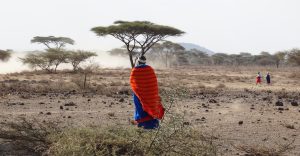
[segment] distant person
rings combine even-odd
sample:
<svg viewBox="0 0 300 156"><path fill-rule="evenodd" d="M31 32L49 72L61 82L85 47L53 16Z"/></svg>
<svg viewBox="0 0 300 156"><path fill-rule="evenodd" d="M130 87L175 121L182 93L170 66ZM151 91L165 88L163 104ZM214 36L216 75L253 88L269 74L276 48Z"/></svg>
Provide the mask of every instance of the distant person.
<svg viewBox="0 0 300 156"><path fill-rule="evenodd" d="M142 127L145 129L153 129L158 128L159 124L159 119L163 119L162 118L164 114L164 109L161 103L161 100L158 91L158 85L156 76L154 71L151 66L146 65L146 57L142 56L138 58L138 62L137 66L132 69L130 77L130 84L133 91L134 92L133 97L134 102L135 106L135 113L134 117L136 122L135 123L139 126L137 127Z"/></svg>
<svg viewBox="0 0 300 156"><path fill-rule="evenodd" d="M259 71L258 74L256 77L256 85L259 84L261 84L261 79L262 77Z"/></svg>
<svg viewBox="0 0 300 156"><path fill-rule="evenodd" d="M269 73L268 71L266 78L267 84L270 85L271 83L271 78Z"/></svg>

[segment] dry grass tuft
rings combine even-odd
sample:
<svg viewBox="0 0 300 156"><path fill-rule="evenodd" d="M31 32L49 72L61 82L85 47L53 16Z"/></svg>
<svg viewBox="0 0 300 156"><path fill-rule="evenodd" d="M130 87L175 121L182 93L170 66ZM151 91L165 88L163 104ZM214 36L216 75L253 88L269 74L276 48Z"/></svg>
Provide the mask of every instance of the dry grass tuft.
<svg viewBox="0 0 300 156"><path fill-rule="evenodd" d="M298 72L295 72L291 73L289 76L288 74L288 78L295 79L300 79L300 73Z"/></svg>
<svg viewBox="0 0 300 156"><path fill-rule="evenodd" d="M49 149L49 154L54 155L209 155L217 155L217 150L212 138L204 135L200 132L193 129L183 124L183 122L179 119L174 117L167 122L162 124L159 131L157 130L146 130L134 127L127 127L115 126L104 128L86 128L69 130L59 134L55 134L50 137L53 142L52 146Z"/></svg>
<svg viewBox="0 0 300 156"><path fill-rule="evenodd" d="M226 88L226 85L221 83L219 84L214 88L218 89L221 89Z"/></svg>
<svg viewBox="0 0 300 156"><path fill-rule="evenodd" d="M234 146L236 149L242 152L246 153L246 155L251 156L281 156L288 152L289 151L295 148L294 144L293 146L295 140L294 140L290 142L285 144L280 145L279 144L277 148L275 147L271 148L260 146L262 145L257 145L253 146L247 145Z"/></svg>
<svg viewBox="0 0 300 156"><path fill-rule="evenodd" d="M59 130L54 122L45 122L41 123L41 122L34 119L30 121L24 118L20 118L15 122L0 123L1 126L0 131L0 139L3 139L8 141L12 152L16 152L20 151L22 153L14 153L18 155L23 154L26 152L31 154L35 154L39 155L45 152L48 148L51 143L47 138L48 135L59 132Z"/></svg>

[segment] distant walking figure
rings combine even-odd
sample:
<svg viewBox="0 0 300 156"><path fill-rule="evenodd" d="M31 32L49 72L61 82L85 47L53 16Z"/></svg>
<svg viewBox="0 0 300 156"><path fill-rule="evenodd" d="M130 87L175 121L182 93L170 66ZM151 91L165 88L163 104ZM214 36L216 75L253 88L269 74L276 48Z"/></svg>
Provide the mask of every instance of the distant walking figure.
<svg viewBox="0 0 300 156"><path fill-rule="evenodd" d="M267 73L266 80L268 85L270 85L271 81L271 78L269 73Z"/></svg>
<svg viewBox="0 0 300 156"><path fill-rule="evenodd" d="M258 74L256 77L256 85L259 84L261 84L261 75L259 71Z"/></svg>

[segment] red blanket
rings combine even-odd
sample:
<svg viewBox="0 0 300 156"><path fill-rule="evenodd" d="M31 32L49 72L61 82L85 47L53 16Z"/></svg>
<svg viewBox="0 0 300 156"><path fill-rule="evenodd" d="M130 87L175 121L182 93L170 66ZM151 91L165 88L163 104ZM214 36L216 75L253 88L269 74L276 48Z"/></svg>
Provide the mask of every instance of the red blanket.
<svg viewBox="0 0 300 156"><path fill-rule="evenodd" d="M148 114L154 118L158 119L162 119L162 118L164 114L164 109L161 103L161 102L158 91L158 85L156 76L153 69L149 66L145 66L147 67L137 68L133 68L131 72L130 79L131 88L135 94L139 99L142 105L143 110L148 113Z"/></svg>

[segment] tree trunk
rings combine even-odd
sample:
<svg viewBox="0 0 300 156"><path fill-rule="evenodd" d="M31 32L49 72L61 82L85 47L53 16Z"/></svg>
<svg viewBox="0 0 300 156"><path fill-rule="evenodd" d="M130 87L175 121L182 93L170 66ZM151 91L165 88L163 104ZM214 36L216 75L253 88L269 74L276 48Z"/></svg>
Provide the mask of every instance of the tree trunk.
<svg viewBox="0 0 300 156"><path fill-rule="evenodd" d="M165 62L166 60L165 64L167 69L168 67L168 56L167 51L165 56L166 58Z"/></svg>
<svg viewBox="0 0 300 156"><path fill-rule="evenodd" d="M134 68L134 64L132 56L132 55L131 51L129 54L130 64L131 62L131 67Z"/></svg>
<svg viewBox="0 0 300 156"><path fill-rule="evenodd" d="M87 76L87 72L85 72L84 83L83 89L84 88L85 90L86 86L86 82Z"/></svg>
<svg viewBox="0 0 300 156"><path fill-rule="evenodd" d="M56 64L54 71L55 74L57 70L57 68L59 64Z"/></svg>

